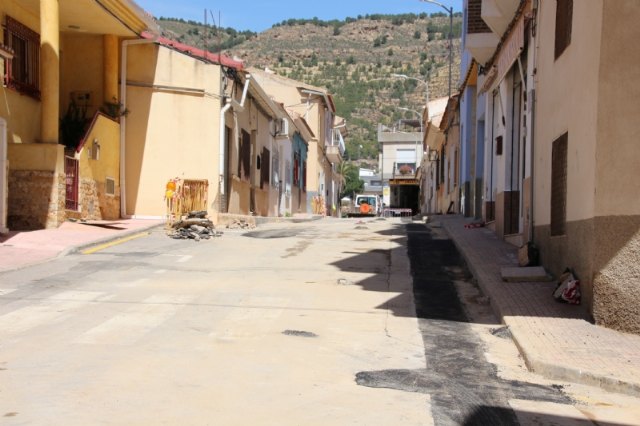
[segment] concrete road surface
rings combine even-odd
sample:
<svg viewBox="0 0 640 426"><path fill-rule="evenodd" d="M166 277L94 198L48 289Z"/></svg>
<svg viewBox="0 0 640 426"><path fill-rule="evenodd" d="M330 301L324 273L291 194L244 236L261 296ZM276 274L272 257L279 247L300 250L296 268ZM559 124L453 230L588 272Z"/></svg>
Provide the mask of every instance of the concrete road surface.
<svg viewBox="0 0 640 426"><path fill-rule="evenodd" d="M597 404L634 406L635 401L593 396L590 390L546 382L525 372L511 343L490 332L499 328L482 302L464 312L450 297L481 301L474 289L462 265L441 264L461 277L455 284L458 292L448 289L442 294L456 309L448 313L434 313L426 286L416 293L423 315L417 320L406 233L444 239L426 228L409 228L399 220L323 220L318 222L267 226L249 232L228 230L221 238L199 242L169 239L160 228L150 235L86 255L74 255L31 268L0 275L0 424L91 425L95 424L174 425L409 425L454 424L461 418L468 424L479 424L468 401L490 401L498 417L508 422L530 424L552 419L558 424L589 424L585 412L596 418L604 412ZM417 254L413 244L414 273L424 276L435 272L419 268L430 259ZM462 374L451 374L442 369L465 370L464 359L477 359L478 363ZM460 345L443 345L447 335L457 337ZM579 404L574 397L577 393L586 397Z"/></svg>

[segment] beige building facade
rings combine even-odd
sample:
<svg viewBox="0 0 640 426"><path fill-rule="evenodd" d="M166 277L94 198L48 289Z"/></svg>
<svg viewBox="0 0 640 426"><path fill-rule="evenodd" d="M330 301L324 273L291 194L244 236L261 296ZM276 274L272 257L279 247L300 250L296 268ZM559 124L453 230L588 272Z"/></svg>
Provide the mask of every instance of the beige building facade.
<svg viewBox="0 0 640 426"><path fill-rule="evenodd" d="M143 218L152 217L164 217L169 214L168 206L172 202L166 198L165 187L168 181L174 179L181 185L200 186L207 199L198 207L205 209L213 220L217 218L218 207L215 203L219 196L220 114L222 106L222 86L225 79L224 70L242 66L238 64L224 64L225 60L212 55L204 56L189 54L189 47L162 39L149 38L129 42L123 53L124 74L127 83L121 94L128 113L122 120L124 130L122 163L123 167L122 181L125 195L122 205L123 216ZM186 188L178 196L187 198ZM180 203L186 200L173 200Z"/></svg>
<svg viewBox="0 0 640 426"><path fill-rule="evenodd" d="M251 73L271 96L272 96L288 110L304 119L312 133L313 137L307 141L308 147L305 178L306 198L306 211L313 214L332 215L337 215L338 198L342 181L337 167L340 163L345 150L343 137L344 125L336 115L332 97L326 89L319 88L265 71L254 69L250 69Z"/></svg>
<svg viewBox="0 0 640 426"><path fill-rule="evenodd" d="M466 61L463 76L477 63L478 75L472 79L476 84L463 86L461 125L471 127L474 146L485 148L472 159L483 156L482 193L482 219L502 238L517 245L532 242L539 248L541 263L556 277L568 266L574 270L581 282L582 300L598 325L640 334L640 265L638 251L640 244L640 201L634 196L636 184L634 174L640 165L640 155L636 143L640 126L635 118L639 112L637 74L639 54L636 41L640 33L634 23L640 16L640 4L632 0L600 0L588 1L554 0L498 2L491 0L466 0L463 45L474 61Z"/></svg>
<svg viewBox="0 0 640 426"><path fill-rule="evenodd" d="M640 198L634 195L638 187L635 175L640 168L640 153L637 142L640 131L640 124L636 118L640 113L638 74L640 56L637 41L640 37L640 30L635 23L640 17L640 4L632 0L601 0L586 2L572 2L572 10L563 11L564 2L543 2L537 13L539 22L537 63L536 132L534 189L535 242L539 245L543 261L553 273L559 273L565 266L572 266L580 278L585 298L597 323L605 326L640 334L640 251ZM555 39L562 35L556 25L557 16L563 15L572 17L564 29L565 43L560 52Z"/></svg>
<svg viewBox="0 0 640 426"><path fill-rule="evenodd" d="M437 214L442 212L444 207L441 173L441 156L444 149L447 135L441 127L449 102L449 98L440 98L429 102L423 113L422 117L424 130L423 149L423 153L419 169L421 213L425 215Z"/></svg>

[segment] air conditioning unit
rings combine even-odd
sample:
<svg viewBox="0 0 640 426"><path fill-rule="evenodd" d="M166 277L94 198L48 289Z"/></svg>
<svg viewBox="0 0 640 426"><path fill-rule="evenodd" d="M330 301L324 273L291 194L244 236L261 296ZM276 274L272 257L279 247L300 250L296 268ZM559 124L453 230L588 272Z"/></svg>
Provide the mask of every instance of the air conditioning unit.
<svg viewBox="0 0 640 426"><path fill-rule="evenodd" d="M288 137L289 135L289 121L285 118L281 119L277 119L276 122L276 136L284 137Z"/></svg>

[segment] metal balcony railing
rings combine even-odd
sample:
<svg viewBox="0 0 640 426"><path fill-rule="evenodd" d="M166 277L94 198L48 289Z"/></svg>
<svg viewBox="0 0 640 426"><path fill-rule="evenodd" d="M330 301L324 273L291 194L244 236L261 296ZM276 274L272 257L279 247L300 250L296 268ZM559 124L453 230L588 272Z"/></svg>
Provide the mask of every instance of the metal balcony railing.
<svg viewBox="0 0 640 426"><path fill-rule="evenodd" d="M330 147L331 146L335 146L339 148L340 156L344 156L346 149L345 143L342 135L339 129L334 129L333 132L333 136Z"/></svg>

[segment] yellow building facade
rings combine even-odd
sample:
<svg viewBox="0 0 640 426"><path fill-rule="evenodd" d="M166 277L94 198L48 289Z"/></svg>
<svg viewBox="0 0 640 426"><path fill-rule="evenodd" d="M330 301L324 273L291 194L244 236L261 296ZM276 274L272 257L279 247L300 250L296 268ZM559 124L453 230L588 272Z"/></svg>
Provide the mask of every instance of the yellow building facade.
<svg viewBox="0 0 640 426"><path fill-rule="evenodd" d="M119 149L119 132L115 131L118 116L110 125L95 117L107 103L118 102L119 45L122 40L137 37L144 31L155 26L151 19L131 1L113 0L107 2L62 0L7 0L0 3L0 16L4 29L1 41L3 83L0 116L6 123L7 158L8 172L0 174L2 187L6 187L7 225L10 229L35 229L57 226L69 216L92 218L119 217L118 201L107 199L105 191L113 187L113 197L118 199L119 173L112 160L113 149ZM94 156L89 162L83 149L93 148ZM90 143L85 140L88 133L92 136ZM99 145L101 155L97 155Z"/></svg>

